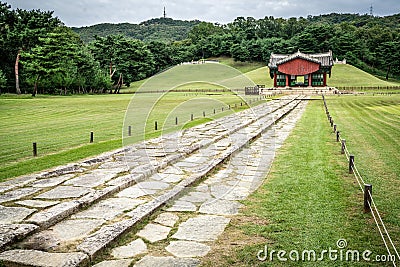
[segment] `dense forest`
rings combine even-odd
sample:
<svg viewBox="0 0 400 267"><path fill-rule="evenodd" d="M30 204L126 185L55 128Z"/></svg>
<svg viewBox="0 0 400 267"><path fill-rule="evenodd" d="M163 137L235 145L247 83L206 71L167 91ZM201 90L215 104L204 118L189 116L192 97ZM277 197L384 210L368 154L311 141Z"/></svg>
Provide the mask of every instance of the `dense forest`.
<svg viewBox="0 0 400 267"><path fill-rule="evenodd" d="M271 53L292 53L298 50L308 53L314 53L332 50L334 57L341 59L346 58L348 62L372 73L388 77L400 77L400 14L384 17L354 14L333 14L286 19L282 18L266 17L261 19L238 17L233 22L223 25L207 22L174 20L169 18L161 18L149 20L138 25L126 24L102 24L89 27L71 29L65 26L51 11L11 9L9 5L0 1L0 90L4 92L25 93L71 94L76 93L118 93L122 85L128 86L131 82L143 79L171 66L182 62L212 57L229 56L238 61L268 61Z"/></svg>
<svg viewBox="0 0 400 267"><path fill-rule="evenodd" d="M72 29L81 36L82 40L87 43L95 40L95 36L104 37L111 35L119 34L146 42L155 41L160 41L167 42L178 41L186 39L190 30L196 25L201 22L197 20L191 21L174 20L170 18L155 18L138 24L124 23L114 24L106 23L98 24L91 26L78 28L74 27Z"/></svg>

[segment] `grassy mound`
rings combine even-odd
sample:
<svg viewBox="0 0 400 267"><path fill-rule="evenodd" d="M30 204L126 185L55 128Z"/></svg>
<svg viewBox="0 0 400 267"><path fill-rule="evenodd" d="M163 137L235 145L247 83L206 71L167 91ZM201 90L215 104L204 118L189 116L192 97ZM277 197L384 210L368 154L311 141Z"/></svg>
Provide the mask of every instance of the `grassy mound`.
<svg viewBox="0 0 400 267"><path fill-rule="evenodd" d="M330 79L329 77L327 82L329 86L342 87L346 86L347 87L351 86L354 87L359 87L363 86L372 87L395 86L399 86L400 83L387 82L376 77L351 65L346 64L346 65L339 64L333 66L332 71L332 75Z"/></svg>

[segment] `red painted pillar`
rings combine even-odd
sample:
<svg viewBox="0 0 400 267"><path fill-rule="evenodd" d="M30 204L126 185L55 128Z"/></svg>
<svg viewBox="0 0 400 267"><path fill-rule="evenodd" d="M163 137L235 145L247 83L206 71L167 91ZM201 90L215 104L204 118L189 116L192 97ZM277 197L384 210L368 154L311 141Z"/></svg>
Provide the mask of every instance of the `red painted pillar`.
<svg viewBox="0 0 400 267"><path fill-rule="evenodd" d="M289 87L289 75L286 75L286 86Z"/></svg>
<svg viewBox="0 0 400 267"><path fill-rule="evenodd" d="M277 73L274 73L274 87L277 87Z"/></svg>
<svg viewBox="0 0 400 267"><path fill-rule="evenodd" d="M323 86L326 86L327 85L326 80L326 74L324 71L323 76Z"/></svg>

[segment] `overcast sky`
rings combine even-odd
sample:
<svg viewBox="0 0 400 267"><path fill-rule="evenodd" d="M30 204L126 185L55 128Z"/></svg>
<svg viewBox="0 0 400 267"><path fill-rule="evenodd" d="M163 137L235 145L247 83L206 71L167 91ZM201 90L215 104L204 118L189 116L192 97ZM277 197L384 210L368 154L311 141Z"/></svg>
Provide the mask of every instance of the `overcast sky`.
<svg viewBox="0 0 400 267"><path fill-rule="evenodd" d="M204 21L224 23L232 22L237 16L260 18L267 16L282 17L286 18L313 15L326 14L334 12L339 13L355 13L364 14L369 13L372 4L374 15L382 16L400 13L400 0L394 0L0 0L9 4L14 8L50 10L68 26L87 26L105 22L116 23L124 22L137 23L153 18L157 18L163 16L163 7L166 6L167 17L176 19L189 20L198 19Z"/></svg>

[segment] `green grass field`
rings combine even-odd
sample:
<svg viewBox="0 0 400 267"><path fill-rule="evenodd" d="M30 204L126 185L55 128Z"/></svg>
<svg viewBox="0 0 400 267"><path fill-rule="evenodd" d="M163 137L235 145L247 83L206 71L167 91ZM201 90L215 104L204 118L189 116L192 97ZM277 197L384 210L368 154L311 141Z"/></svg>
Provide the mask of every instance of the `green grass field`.
<svg viewBox="0 0 400 267"><path fill-rule="evenodd" d="M333 66L331 78L328 78L327 82L329 86L342 87L346 86L359 87L364 86L362 87L369 86L367 87L399 86L400 83L390 82L385 81L378 78L351 65L345 65L339 64Z"/></svg>
<svg viewBox="0 0 400 267"><path fill-rule="evenodd" d="M213 248L213 252L206 257L202 266L393 266L389 264L362 261L358 262L332 261L326 256L324 261L292 261L280 262L277 258L277 251L308 250L322 251L330 248L337 249L336 243L340 238L347 241L346 249L363 251L367 249L373 252L371 258L381 254L387 254L382 240L371 215L363 213L363 202L362 193L353 175L348 173L348 164L344 155L340 154L340 145L336 142L334 134L326 118L322 101L312 101L296 127L278 153L268 176L264 183L244 204L243 214L234 218L224 235ZM342 117L338 121L340 129L349 141L349 148L356 156L356 163L361 173L365 175L366 179L374 184L374 196L387 227L396 245L400 243L400 220L398 216L400 205L397 187L399 180L399 154L400 148L395 140L399 140L399 128L400 97L395 99L388 97L348 97L342 97L327 100L334 117ZM270 251L275 250L274 262L257 260L257 253L265 248L266 244Z"/></svg>
<svg viewBox="0 0 400 267"><path fill-rule="evenodd" d="M120 95L92 95L63 97L57 96L39 96L35 98L23 96L14 96L6 95L0 97L0 119L2 123L0 130L0 137L2 148L0 155L0 175L1 179L34 172L99 154L123 146L122 137L127 135L127 126L132 125L132 137L124 139L124 144L130 143L157 136L164 132L169 132L180 129L189 122L191 126L203 123L203 110L207 118L215 119L233 112L235 102L238 110L248 107L246 105L240 106L240 102L245 102L239 97L230 93L208 95L204 93L171 93L166 95L152 94L140 94L136 95L127 109L133 95L124 94ZM38 150L38 158L32 158L32 142L37 142ZM94 144L89 144L90 131L94 132ZM157 119L160 128L155 132L154 123ZM175 126L175 117L179 117L179 124ZM227 107L230 103L233 108L230 112ZM192 113L195 120L190 122ZM215 107L216 114L212 113ZM128 115L125 119L126 110Z"/></svg>

